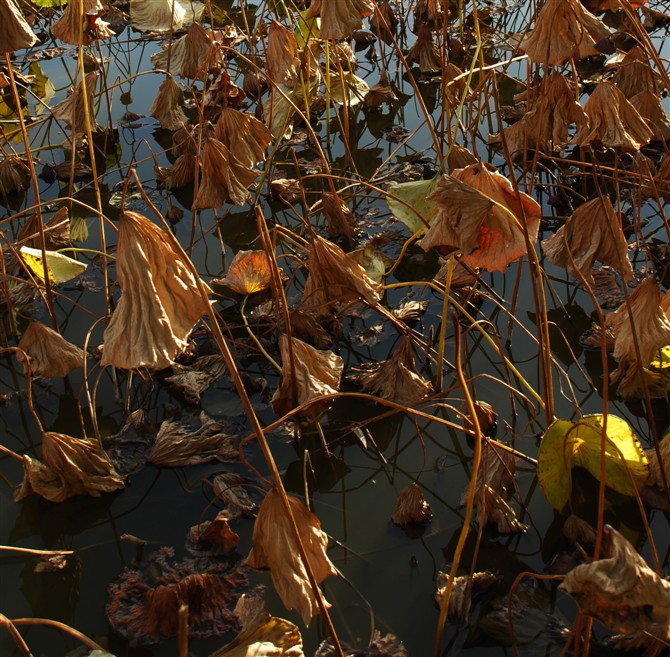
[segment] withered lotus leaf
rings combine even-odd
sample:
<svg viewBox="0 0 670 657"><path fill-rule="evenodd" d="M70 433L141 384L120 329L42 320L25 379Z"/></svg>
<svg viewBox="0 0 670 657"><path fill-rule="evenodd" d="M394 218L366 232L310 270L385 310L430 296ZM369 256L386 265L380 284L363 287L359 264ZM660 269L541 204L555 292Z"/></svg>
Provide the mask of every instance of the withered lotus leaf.
<svg viewBox="0 0 670 657"><path fill-rule="evenodd" d="M527 253L527 239L532 245L537 238L542 209L534 199L522 192L515 193L509 180L497 172L491 172L484 164L477 163L442 177L428 198L437 204L438 212L419 244L426 252L432 247L443 247L458 248L463 254L463 262L473 268L481 267L492 271L503 270L514 260Z"/></svg>
<svg viewBox="0 0 670 657"><path fill-rule="evenodd" d="M179 29L184 25L198 20L205 6L199 2L184 0L130 0L130 16L132 26L139 31L162 32Z"/></svg>
<svg viewBox="0 0 670 657"><path fill-rule="evenodd" d="M591 286L595 283L591 270L596 260L615 269L625 281L632 280L634 276L632 267L628 257L628 244L623 233L621 221L608 197L597 197L579 206L562 227L552 236L541 243L549 262L566 269L575 275L575 268Z"/></svg>
<svg viewBox="0 0 670 657"><path fill-rule="evenodd" d="M65 122L74 134L86 133L88 126L85 114L85 102L88 107L88 115L91 121L92 130L96 128L95 119L94 102L96 86L98 78L98 72L94 70L84 75L84 86L80 81L69 94L67 97L55 105L52 109L52 114L54 118Z"/></svg>
<svg viewBox="0 0 670 657"><path fill-rule="evenodd" d="M354 233L358 232L359 228L358 224L353 214L344 200L337 193L327 192L323 192L321 198L322 204L327 223L327 228L328 234L331 238L344 237L351 243L352 243Z"/></svg>
<svg viewBox="0 0 670 657"><path fill-rule="evenodd" d="M621 91L610 82L605 80L597 85L584 106L589 122L580 128L574 138L574 142L580 146L593 145L602 145L608 147L620 147L626 150L637 150L651 140L653 136L653 131Z"/></svg>
<svg viewBox="0 0 670 657"><path fill-rule="evenodd" d="M314 615L319 614L319 608L313 591L292 530L290 521L278 491L272 489L267 494L259 510L254 526L252 541L253 546L245 562L249 567L262 570L270 569L275 588L287 609L296 609L301 615L305 624L309 624ZM289 494L288 499L297 528L316 582L320 584L329 576L339 574L326 553L328 537L321 529L319 519L297 498Z"/></svg>
<svg viewBox="0 0 670 657"><path fill-rule="evenodd" d="M655 93L650 91L643 91L630 98L630 103L647 123L653 132L652 140L663 141L670 139L670 121L665 111L662 106L659 96Z"/></svg>
<svg viewBox="0 0 670 657"><path fill-rule="evenodd" d="M645 635L652 639L656 637L666 641L669 637L670 617L670 583L651 569L629 541L607 524L604 530L606 556L596 561L578 566L568 573L559 588L576 600L583 614L594 617L610 629L630 636Z"/></svg>
<svg viewBox="0 0 670 657"><path fill-rule="evenodd" d="M422 23L418 30L417 39L408 52L406 58L409 63L417 63L421 72L426 73L434 73L442 70L442 59L439 47L434 43L432 29L426 24Z"/></svg>
<svg viewBox="0 0 670 657"><path fill-rule="evenodd" d="M271 403L275 412L282 415L314 398L333 394L338 391L344 364L343 359L331 351L321 351L298 339L282 335L279 343L282 362L282 374L279 387L273 396ZM309 417L316 417L330 404L327 400L310 406L302 411Z"/></svg>
<svg viewBox="0 0 670 657"><path fill-rule="evenodd" d="M429 503L425 499L422 490L415 482L403 488L398 494L391 518L393 523L402 527L412 525L416 525L420 526L425 525L431 520L432 514Z"/></svg>
<svg viewBox="0 0 670 657"><path fill-rule="evenodd" d="M202 163L201 180L193 206L193 209L219 208L227 201L240 205L244 205L249 197L248 187L252 185L256 177L256 173L238 159L223 143L216 139L210 138L205 140L202 152Z"/></svg>
<svg viewBox="0 0 670 657"><path fill-rule="evenodd" d="M190 528L188 538L191 545L188 550L196 556L224 556L230 554L237 546L239 542L239 535L232 531L229 525L230 518L228 512L224 510L219 512L214 520L201 523Z"/></svg>
<svg viewBox="0 0 670 657"><path fill-rule="evenodd" d="M18 344L19 348L26 354L30 364L30 371L33 376L41 376L47 378L65 377L73 370L84 365L85 354L81 349L67 341L56 331L37 321L31 321ZM23 356L19 354L18 358L27 373Z"/></svg>
<svg viewBox="0 0 670 657"><path fill-rule="evenodd" d="M620 63L614 75L610 81L617 86L626 98L631 98L641 92L647 91L657 95L664 87L662 79L658 72L653 69L645 52L640 46L636 45L627 52Z"/></svg>
<svg viewBox="0 0 670 657"><path fill-rule="evenodd" d="M383 636L376 628L373 632L371 640L367 648L363 651L346 647L345 652L346 657L410 657L402 642L394 635L389 633ZM327 639L318 648L313 657L335 657L339 654Z"/></svg>
<svg viewBox="0 0 670 657"><path fill-rule="evenodd" d="M44 225L43 229L46 249L55 251L70 245L70 221L68 209L65 206L58 209L54 214ZM26 219L18 233L16 243L22 246L27 246L33 248L41 248L41 243L39 233L39 226L37 215L32 214Z"/></svg>
<svg viewBox="0 0 670 657"><path fill-rule="evenodd" d="M321 17L320 37L325 40L337 40L345 38L361 27L362 19L374 12L374 3L370 0L313 0L305 16L306 19Z"/></svg>
<svg viewBox="0 0 670 657"><path fill-rule="evenodd" d="M211 30L204 28L198 23L193 23L187 30L184 36L164 45L162 50L152 55L151 60L155 67L174 73L184 78L192 78L201 77L203 73L207 74L210 68L216 65L215 56L217 48Z"/></svg>
<svg viewBox="0 0 670 657"><path fill-rule="evenodd" d="M457 620L464 623L469 620L473 594L488 589L500 580L497 576L487 571L483 571L464 576L458 576L454 578L450 594L447 612L447 618ZM441 605L448 581L448 574L442 571L438 571L436 581L436 587L435 599L438 605Z"/></svg>
<svg viewBox="0 0 670 657"><path fill-rule="evenodd" d="M542 6L536 19L534 28L524 36L520 43L519 48L524 51L532 62L559 66L572 58L577 59L600 54L594 44L610 35L610 31L605 24L585 9L579 0L548 0Z"/></svg>
<svg viewBox="0 0 670 657"><path fill-rule="evenodd" d="M412 405L430 393L432 386L417 373L414 360L411 340L404 336L390 358L376 363L369 364L363 372L352 377L363 389L383 399L387 399L403 405Z"/></svg>
<svg viewBox="0 0 670 657"><path fill-rule="evenodd" d="M26 171L26 167L19 158L11 156L6 156L0 160L0 191L4 194L11 194L26 189L29 181Z"/></svg>
<svg viewBox="0 0 670 657"><path fill-rule="evenodd" d="M151 107L150 112L151 116L159 120L161 127L167 130L174 131L178 130L186 124L188 120L181 108L183 100L183 93L178 83L171 76L167 76L160 86L155 99Z"/></svg>
<svg viewBox="0 0 670 657"><path fill-rule="evenodd" d="M207 305L200 295L196 281L181 252L176 250L162 230L141 214L127 211L120 214L117 248L117 277L122 290L121 297L103 337L104 343L101 364L128 369L143 367L164 368L187 346L187 339L194 325L207 310Z"/></svg>
<svg viewBox="0 0 670 657"><path fill-rule="evenodd" d="M68 3L59 19L52 24L51 29L52 34L60 40L73 45L89 45L96 39L108 38L114 35L108 27L108 23L100 19L99 15L104 12L104 6L97 0L85 0L81 3L77 1Z"/></svg>
<svg viewBox="0 0 670 657"><path fill-rule="evenodd" d="M0 52L5 53L11 53L17 50L28 48L37 42L38 39L24 17L17 3L13 0L0 0L0 23L2 26L0 33Z"/></svg>
<svg viewBox="0 0 670 657"><path fill-rule="evenodd" d="M20 500L31 494L37 494L51 502L61 502L73 496L82 494L97 496L117 490L124 487L124 481L117 473L97 440L89 437L77 438L68 435L52 432L44 432L42 436L42 462L27 455L23 457L24 479L21 485L15 492L15 499Z"/></svg>
<svg viewBox="0 0 670 657"><path fill-rule="evenodd" d="M198 358L193 364L187 367L176 363L172 364L173 375L166 377L165 381L181 395L185 401L191 404L198 404L203 393L209 388L211 384L223 375L227 370L223 356L217 355L210 355Z"/></svg>
<svg viewBox="0 0 670 657"><path fill-rule="evenodd" d="M370 88L363 101L364 105L367 109L378 109L385 102L390 103L398 99L388 79L388 73L385 68L380 72L379 81Z"/></svg>
<svg viewBox="0 0 670 657"><path fill-rule="evenodd" d="M383 288L381 284L373 282L361 265L356 262L335 244L317 235L314 238L308 262L309 275L303 293L303 302L309 306L323 310L332 303L342 304L364 298L370 305L375 305L381 300L383 293Z"/></svg>
<svg viewBox="0 0 670 657"><path fill-rule="evenodd" d="M233 460L237 459L238 451L233 446L236 436L227 434L224 425L210 418L203 411L197 422L187 420L181 421L166 420L161 424L154 444L148 456L148 462L165 467L179 467L207 462L217 459ZM194 427L194 423L201 426Z"/></svg>
<svg viewBox="0 0 670 657"><path fill-rule="evenodd" d="M270 261L266 253L261 250L241 250L235 256L225 276L217 281L229 287L239 294L248 295L263 291L270 287L272 280Z"/></svg>
<svg viewBox="0 0 670 657"><path fill-rule="evenodd" d="M183 187L193 183L198 165L198 160L197 156L189 152L184 152L178 156L171 167L165 167L155 166L155 171L157 179L163 187L170 190Z"/></svg>
<svg viewBox="0 0 670 657"><path fill-rule="evenodd" d="M298 57L299 51L295 35L278 21L274 20L269 25L267 38L266 67L269 76L275 83L291 85L297 78L300 62Z"/></svg>
<svg viewBox="0 0 670 657"><path fill-rule="evenodd" d="M252 167L265 160L265 150L272 141L272 135L270 131L265 125L250 114L231 108L223 107L215 128L215 137L225 145L235 156L239 161L248 167Z"/></svg>
<svg viewBox="0 0 670 657"><path fill-rule="evenodd" d="M219 559L189 558L177 562L173 558L173 548L163 547L152 554L142 570L126 569L109 588L110 599L106 611L112 627L124 636L139 644L153 644L177 634L179 608L183 603L189 606L189 638L208 638L222 635L237 629L237 620L230 606L235 603L248 581L241 567L229 572L227 563Z"/></svg>
<svg viewBox="0 0 670 657"><path fill-rule="evenodd" d="M242 628L241 632L232 642L211 654L210 657L304 657L302 645L302 639L299 629L293 624L283 619L274 617L269 614L265 606L264 600L259 596L243 594L238 601L234 612Z"/></svg>

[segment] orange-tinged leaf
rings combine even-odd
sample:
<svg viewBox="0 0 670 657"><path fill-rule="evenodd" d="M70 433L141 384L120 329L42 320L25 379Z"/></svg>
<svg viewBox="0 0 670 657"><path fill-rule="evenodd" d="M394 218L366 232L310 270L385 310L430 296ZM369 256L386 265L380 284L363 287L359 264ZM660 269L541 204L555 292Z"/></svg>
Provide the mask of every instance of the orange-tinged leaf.
<svg viewBox="0 0 670 657"><path fill-rule="evenodd" d="M244 250L238 252L235 256L226 275L219 282L226 285L239 294L248 295L263 291L269 288L272 279L270 262L265 252L261 250Z"/></svg>

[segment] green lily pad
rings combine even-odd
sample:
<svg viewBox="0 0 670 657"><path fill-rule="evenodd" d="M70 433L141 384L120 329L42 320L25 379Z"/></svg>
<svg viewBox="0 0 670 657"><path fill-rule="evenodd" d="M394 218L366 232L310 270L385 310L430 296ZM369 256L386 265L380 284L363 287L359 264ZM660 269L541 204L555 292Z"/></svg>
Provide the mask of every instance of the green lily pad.
<svg viewBox="0 0 670 657"><path fill-rule="evenodd" d="M537 471L538 481L547 499L554 508L562 510L570 498L572 484L571 471L574 466L581 466L588 470L594 477L599 478L601 469L601 438L604 419L602 415L588 415L577 421L556 419L546 430L539 449ZM624 495L634 495L636 489L645 484L649 474L649 465L643 449L629 425L625 420L611 414L607 416L605 451L605 482L608 487Z"/></svg>

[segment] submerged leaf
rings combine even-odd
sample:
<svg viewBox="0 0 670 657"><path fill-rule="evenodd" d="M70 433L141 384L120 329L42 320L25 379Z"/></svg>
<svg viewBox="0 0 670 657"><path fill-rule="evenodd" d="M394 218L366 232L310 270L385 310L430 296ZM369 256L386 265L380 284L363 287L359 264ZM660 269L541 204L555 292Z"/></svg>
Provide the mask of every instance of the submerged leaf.
<svg viewBox="0 0 670 657"><path fill-rule="evenodd" d="M605 421L603 415L588 415L575 422L557 419L548 428L543 437L538 454L537 477L545 496L552 506L560 511L569 501L571 489L571 471L573 467L580 466L585 468L597 479L600 475L602 433ZM649 466L645 453L628 423L615 415L609 414L606 421L606 434L604 443L605 457L605 484L623 495L634 495L636 490L645 484L649 475Z"/></svg>
<svg viewBox="0 0 670 657"><path fill-rule="evenodd" d="M320 612L291 527L291 521L282 502L280 493L273 489L267 493L260 508L254 525L253 536L253 546L245 562L250 568L270 570L275 588L287 609L297 609L307 626L315 614ZM338 574L337 570L326 555L328 536L321 530L319 519L297 498L289 494L288 499L315 581L319 584L329 576Z"/></svg>

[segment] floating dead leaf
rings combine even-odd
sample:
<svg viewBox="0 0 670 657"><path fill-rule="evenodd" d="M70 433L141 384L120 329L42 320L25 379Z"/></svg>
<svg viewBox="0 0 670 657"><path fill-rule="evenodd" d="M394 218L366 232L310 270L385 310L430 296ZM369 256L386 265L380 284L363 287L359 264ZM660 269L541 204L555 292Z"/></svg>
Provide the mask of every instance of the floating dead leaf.
<svg viewBox="0 0 670 657"><path fill-rule="evenodd" d="M225 276L215 282L227 286L237 293L244 295L254 294L268 289L272 282L271 265L266 253L261 250L248 251L242 250L235 255Z"/></svg>
<svg viewBox="0 0 670 657"><path fill-rule="evenodd" d="M55 119L65 122L74 134L86 133L90 126L94 130L96 129L94 100L98 76L97 70L93 70L84 76L83 80L84 84L80 81L69 93L67 97L52 108L52 114ZM90 122L87 120L85 102L87 106L87 112Z"/></svg>
<svg viewBox="0 0 670 657"><path fill-rule="evenodd" d="M403 336L390 358L376 363L370 363L360 367L363 371L351 378L365 390L383 399L387 399L403 405L412 406L431 392L432 386L417 373L414 360L414 356L411 339Z"/></svg>
<svg viewBox="0 0 670 657"><path fill-rule="evenodd" d="M428 503L425 499L422 490L415 482L403 488L398 494L391 519L394 524L404 527L409 525L422 526L430 522L432 516L432 512Z"/></svg>
<svg viewBox="0 0 670 657"><path fill-rule="evenodd" d="M476 572L471 575L455 577L452 584L447 611L447 619L455 620L461 623L467 623L469 619L473 594L487 590L499 581L498 577L487 571L482 572ZM436 581L436 588L435 599L438 605L441 605L448 581L449 575L442 571L438 571Z"/></svg>
<svg viewBox="0 0 670 657"><path fill-rule="evenodd" d="M186 547L195 556L204 556L221 557L226 556L235 550L239 542L239 535L232 531L228 522L230 518L226 510L219 512L214 520L201 523L190 528L188 538L191 545Z"/></svg>
<svg viewBox="0 0 670 657"><path fill-rule="evenodd" d="M186 367L173 362L172 366L173 374L164 380L179 392L189 404L198 404L202 395L212 383L222 376L227 370L223 357L219 355L202 356Z"/></svg>
<svg viewBox="0 0 670 657"><path fill-rule="evenodd" d="M609 198L599 196L579 206L566 222L553 236L542 242L542 247L549 261L556 265L566 269L576 276L576 269L590 286L595 283L591 270L596 260L610 266L620 274L624 281L632 280L634 276L632 267L628 257L628 244L622 230L621 219L617 214Z"/></svg>
<svg viewBox="0 0 670 657"><path fill-rule="evenodd" d="M122 290L121 297L103 336L104 344L101 364L130 369L142 367L165 368L186 346L188 337L194 325L209 308L201 296L197 284L181 251L176 249L161 229L144 216L127 210L120 215L117 248L117 277Z"/></svg>
<svg viewBox="0 0 670 657"><path fill-rule="evenodd" d="M263 599L258 596L251 596L244 594L239 599L235 609L235 613L239 620L242 630L232 642L211 654L210 657L304 657L301 633L295 625L285 620L271 616L266 609Z"/></svg>
<svg viewBox="0 0 670 657"><path fill-rule="evenodd" d="M349 257L353 259L361 265L370 278L376 283L383 284L387 269L393 265L393 261L387 256L380 251L376 249L372 241L367 241L364 246L354 250L349 253Z"/></svg>
<svg viewBox="0 0 670 657"><path fill-rule="evenodd" d="M269 77L278 84L292 85L297 78L300 62L298 57L299 51L295 35L278 21L274 20L269 25L267 39L266 66Z"/></svg>
<svg viewBox="0 0 670 657"><path fill-rule="evenodd" d="M226 504L226 512L233 518L253 512L256 506L247 492L246 487L256 485L249 480L235 473L220 473L215 476L212 481L212 486L214 493L220 501Z"/></svg>
<svg viewBox="0 0 670 657"><path fill-rule="evenodd" d="M506 501L507 493L512 484L515 470L515 457L506 450L500 447L498 442L494 440L488 440L484 442L482 458L475 485L475 503L477 507L477 517L479 525L483 527L490 523L495 523L500 534L521 533L526 531L526 527L518 519L514 510ZM461 495L460 504L464 505L467 500L467 489Z"/></svg>
<svg viewBox="0 0 670 657"><path fill-rule="evenodd" d="M134 28L143 32L166 32L178 29L199 19L205 6L200 2L188 0L130 0L130 13L131 23Z"/></svg>
<svg viewBox="0 0 670 657"><path fill-rule="evenodd" d="M385 68L380 73L379 81L370 88L364 99L364 104L366 109L379 109L383 103L390 103L399 100L388 80L388 73Z"/></svg>
<svg viewBox="0 0 670 657"><path fill-rule="evenodd" d="M606 147L619 147L625 150L637 150L651 140L653 136L653 131L621 91L610 82L605 80L597 85L584 106L589 122L581 127L575 136L573 142L581 146L594 145L602 145Z"/></svg>
<svg viewBox="0 0 670 657"><path fill-rule="evenodd" d="M187 30L185 35L173 41L169 41L164 45L162 50L150 56L155 68L164 70L184 78L199 78L208 73L211 68L216 68L221 64L216 59L217 46L212 35L212 31L203 27L195 21Z"/></svg>
<svg viewBox="0 0 670 657"><path fill-rule="evenodd" d="M282 335L279 342L282 364L282 374L279 387L273 396L271 402L274 411L282 416L298 406L314 398L334 394L339 390L340 380L344 365L342 358L330 351L321 351L298 339ZM326 400L316 404L312 404L301 412L309 417L316 417L328 407L330 402Z"/></svg>
<svg viewBox="0 0 670 657"><path fill-rule="evenodd" d="M18 344L18 348L25 352L29 360L30 366L30 371L33 376L41 376L47 378L65 377L73 370L84 365L85 354L81 349L67 341L57 332L38 321L31 321ZM18 359L23 365L27 374L23 356L19 354Z"/></svg>
<svg viewBox="0 0 670 657"><path fill-rule="evenodd" d="M182 109L183 99L183 93L179 85L172 76L167 76L160 86L155 99L150 110L150 114L159 121L162 128L172 131L178 130L186 124L188 120Z"/></svg>
<svg viewBox="0 0 670 657"><path fill-rule="evenodd" d="M142 570L126 569L109 588L110 601L106 609L111 625L117 632L139 644L151 644L176 635L178 630L178 613L181 605L188 604L189 616L188 633L190 638L208 638L222 635L237 629L237 620L230 606L236 601L248 581L242 568L229 572L227 563L207 558L188 558L181 561L174 561L172 548L163 547L152 554Z"/></svg>
<svg viewBox="0 0 670 657"><path fill-rule="evenodd" d="M65 8L60 18L51 25L51 33L60 40L73 45L89 45L95 40L112 37L114 33L109 29L108 24L100 18L100 14L104 12L104 6L97 0L83 0L83 2L69 2Z"/></svg>
<svg viewBox="0 0 670 657"><path fill-rule="evenodd" d="M631 638L640 638L645 643L653 645L657 639L666 642L670 638L668 628L670 624L670 583L662 578L649 567L630 542L611 526L606 525L604 529L604 543L605 557L591 563L581 565L569 572L559 588L576 600L583 614L594 617L606 626Z"/></svg>
<svg viewBox="0 0 670 657"><path fill-rule="evenodd" d="M610 30L605 24L585 9L579 0L548 0L542 6L536 18L534 28L524 36L519 45L520 50L524 50L532 62L559 66L571 59L579 59L600 54L595 44L601 40L610 36Z"/></svg>
<svg viewBox="0 0 670 657"><path fill-rule="evenodd" d="M496 172L491 172L483 164L475 164L441 177L435 189L428 198L437 204L438 212L430 227L418 243L426 252L432 247L458 248L463 252L463 262L473 268L481 267L492 271L503 270L514 260L527 253L527 239L532 244L537 238L542 209L535 200L522 192L516 193L508 179Z"/></svg>
<svg viewBox="0 0 670 657"><path fill-rule="evenodd" d="M375 4L370 0L313 0L305 16L306 20L321 17L319 35L322 39L336 41L350 36L353 32L361 27L363 18L370 15L374 12Z"/></svg>
<svg viewBox="0 0 670 657"><path fill-rule="evenodd" d="M621 305L625 299L622 288L617 275L614 270L608 267L603 267L597 266L592 268L591 272L594 280L593 290L602 308L615 308Z"/></svg>
<svg viewBox="0 0 670 657"><path fill-rule="evenodd" d="M381 284L373 282L363 268L335 244L319 236L314 236L308 263L309 274L303 293L303 302L312 307L323 311L331 304L345 304L362 298L374 307L381 299L383 293Z"/></svg>
<svg viewBox="0 0 670 657"><path fill-rule="evenodd" d="M280 493L273 489L267 493L259 511L254 526L252 541L253 546L245 562L249 567L262 570L270 569L275 588L287 609L296 609L301 615L306 625L320 611L291 528L291 521L282 502ZM288 499L297 528L316 582L320 584L330 575L337 575L338 572L326 555L328 536L321 530L319 519L297 498L289 494Z"/></svg>
<svg viewBox="0 0 670 657"><path fill-rule="evenodd" d="M20 487L16 489L14 497L18 501L32 494L37 494L52 502L61 502L73 496L83 494L95 496L115 491L124 487L124 481L117 473L96 439L88 437L78 438L54 432L44 432L42 436L42 461L27 456L23 456L24 479Z"/></svg>
<svg viewBox="0 0 670 657"><path fill-rule="evenodd" d="M193 209L219 208L227 201L243 206L249 198L248 187L252 185L256 177L256 173L240 161L223 143L216 139L210 138L205 140L202 153L202 171L200 185L193 205Z"/></svg>
<svg viewBox="0 0 670 657"><path fill-rule="evenodd" d="M148 462L165 467L179 467L203 463L214 460L236 461L238 457L238 451L234 444L237 436L227 434L224 425L211 419L203 411L198 418L183 419L179 421L166 420L161 424L154 444L148 456Z"/></svg>

